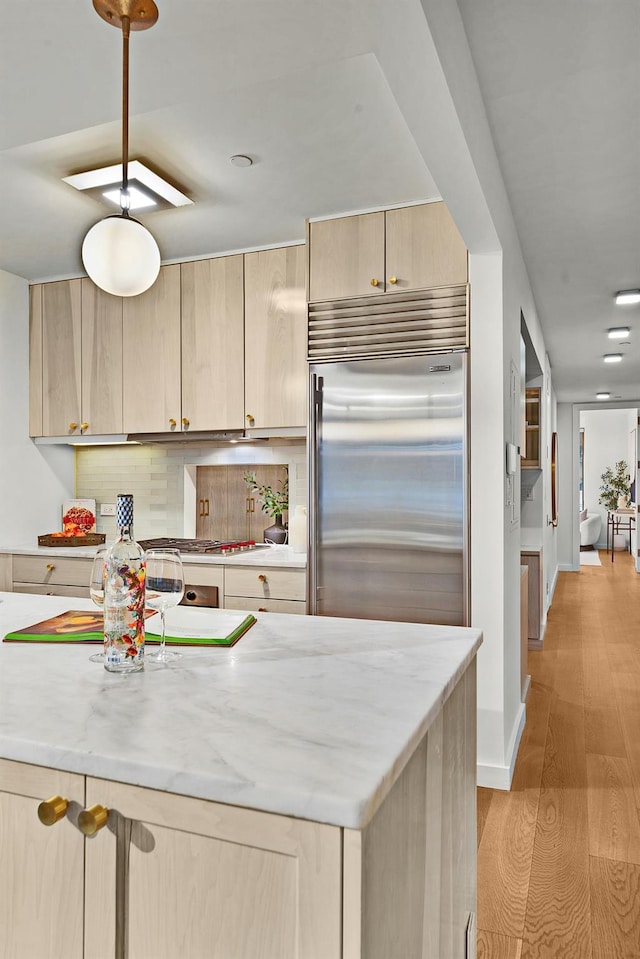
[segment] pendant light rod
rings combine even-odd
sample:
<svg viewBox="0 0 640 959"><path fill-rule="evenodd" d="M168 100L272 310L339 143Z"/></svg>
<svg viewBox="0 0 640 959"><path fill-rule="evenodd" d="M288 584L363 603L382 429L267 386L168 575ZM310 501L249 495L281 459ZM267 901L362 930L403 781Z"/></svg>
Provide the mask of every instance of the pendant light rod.
<svg viewBox="0 0 640 959"><path fill-rule="evenodd" d="M130 20L129 16L122 16L123 55L122 94L122 181L121 204L123 214L128 216L129 204L125 205L128 188L129 119L129 56Z"/></svg>

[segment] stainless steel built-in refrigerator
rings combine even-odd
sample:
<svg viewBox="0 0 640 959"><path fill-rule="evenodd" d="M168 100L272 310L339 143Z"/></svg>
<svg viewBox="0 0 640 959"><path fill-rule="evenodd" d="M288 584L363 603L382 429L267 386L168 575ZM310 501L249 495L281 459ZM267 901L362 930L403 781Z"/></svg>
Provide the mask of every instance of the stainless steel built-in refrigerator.
<svg viewBox="0 0 640 959"><path fill-rule="evenodd" d="M325 615L456 625L469 624L468 526L467 352L444 353L311 364L310 521L310 612Z"/></svg>

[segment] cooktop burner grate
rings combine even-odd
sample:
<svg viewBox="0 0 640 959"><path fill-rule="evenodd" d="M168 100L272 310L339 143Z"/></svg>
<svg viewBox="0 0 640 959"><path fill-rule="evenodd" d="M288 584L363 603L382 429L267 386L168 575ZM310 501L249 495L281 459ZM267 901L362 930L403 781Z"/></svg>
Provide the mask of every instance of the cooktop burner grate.
<svg viewBox="0 0 640 959"><path fill-rule="evenodd" d="M252 540L243 540L223 541L203 539L175 538L162 537L138 541L140 546L145 550L152 549L173 548L185 553L220 554L231 552L240 552L267 547L269 544L257 543Z"/></svg>

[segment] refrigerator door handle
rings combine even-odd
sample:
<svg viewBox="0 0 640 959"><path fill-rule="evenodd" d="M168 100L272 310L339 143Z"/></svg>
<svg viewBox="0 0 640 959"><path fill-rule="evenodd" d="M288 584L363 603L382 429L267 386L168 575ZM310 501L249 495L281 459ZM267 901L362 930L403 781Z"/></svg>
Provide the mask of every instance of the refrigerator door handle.
<svg viewBox="0 0 640 959"><path fill-rule="evenodd" d="M318 613L316 556L317 552L317 531L316 510L319 497L318 482L318 452L321 440L322 426L323 397L324 377L312 371L311 376L309 395L310 405L310 438L308 454L309 492L310 501L309 518L309 551L307 567L307 613L314 614Z"/></svg>

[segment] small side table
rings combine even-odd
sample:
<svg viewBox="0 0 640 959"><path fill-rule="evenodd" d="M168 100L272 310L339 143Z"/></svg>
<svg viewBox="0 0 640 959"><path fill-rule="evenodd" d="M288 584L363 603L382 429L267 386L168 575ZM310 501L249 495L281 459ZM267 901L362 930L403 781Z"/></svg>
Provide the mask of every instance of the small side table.
<svg viewBox="0 0 640 959"><path fill-rule="evenodd" d="M631 555L631 532L635 527L635 507L629 509L610 511L607 512L607 529L606 548L608 553L611 542L611 560L613 563L615 552L614 547L615 535L622 532L629 532L629 551Z"/></svg>

